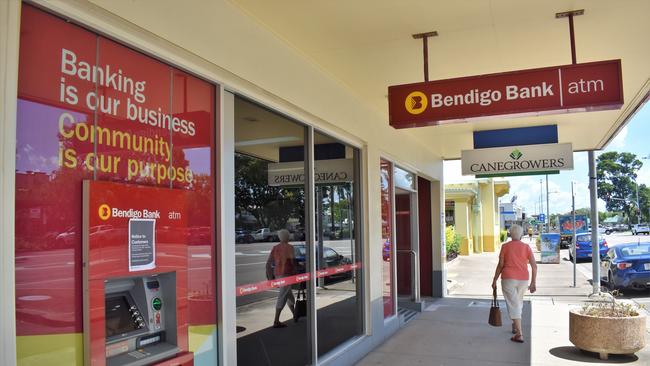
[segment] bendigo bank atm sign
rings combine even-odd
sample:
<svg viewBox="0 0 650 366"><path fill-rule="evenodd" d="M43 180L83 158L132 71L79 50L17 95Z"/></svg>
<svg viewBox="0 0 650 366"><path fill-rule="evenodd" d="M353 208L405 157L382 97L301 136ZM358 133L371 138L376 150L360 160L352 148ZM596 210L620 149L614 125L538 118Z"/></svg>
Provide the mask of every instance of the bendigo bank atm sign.
<svg viewBox="0 0 650 366"><path fill-rule="evenodd" d="M389 86L389 124L395 128L417 127L462 121L477 118L502 115L518 115L546 113L551 114L613 109L618 109L624 104L623 95L621 65L620 60L605 61L517 71L393 86Z"/></svg>

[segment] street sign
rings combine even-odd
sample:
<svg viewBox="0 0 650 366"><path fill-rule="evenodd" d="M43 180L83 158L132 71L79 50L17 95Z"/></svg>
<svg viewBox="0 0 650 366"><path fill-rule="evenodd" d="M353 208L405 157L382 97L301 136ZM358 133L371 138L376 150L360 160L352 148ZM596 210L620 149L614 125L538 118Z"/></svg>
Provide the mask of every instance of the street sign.
<svg viewBox="0 0 650 366"><path fill-rule="evenodd" d="M539 214L538 218L539 220L540 221L545 222L545 214Z"/></svg>

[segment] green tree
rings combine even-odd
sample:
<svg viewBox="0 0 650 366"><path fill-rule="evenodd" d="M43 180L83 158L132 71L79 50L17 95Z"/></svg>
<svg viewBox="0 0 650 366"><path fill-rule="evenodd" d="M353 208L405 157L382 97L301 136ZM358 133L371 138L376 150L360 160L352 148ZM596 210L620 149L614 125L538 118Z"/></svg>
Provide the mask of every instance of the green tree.
<svg viewBox="0 0 650 366"><path fill-rule="evenodd" d="M637 173L643 164L634 154L626 152L621 153L613 151L601 154L597 160L597 169L598 197L604 200L608 211L620 211L625 213L629 220L634 213L636 206L636 183Z"/></svg>
<svg viewBox="0 0 650 366"><path fill-rule="evenodd" d="M304 195L302 186L290 187L277 187L268 185L268 161L241 154L235 154L235 208L238 214L251 213L262 227L268 227L272 230L285 228L289 218L298 218L300 223L304 225Z"/></svg>

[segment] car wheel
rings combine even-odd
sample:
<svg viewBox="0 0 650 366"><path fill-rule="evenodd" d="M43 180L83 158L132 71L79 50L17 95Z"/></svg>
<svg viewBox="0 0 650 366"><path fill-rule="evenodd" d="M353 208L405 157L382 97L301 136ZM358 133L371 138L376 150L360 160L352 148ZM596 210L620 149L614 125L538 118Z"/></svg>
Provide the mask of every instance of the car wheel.
<svg viewBox="0 0 650 366"><path fill-rule="evenodd" d="M616 288L616 286L614 282L613 276L611 272L612 271L608 272L608 277L607 288L611 291L615 290Z"/></svg>

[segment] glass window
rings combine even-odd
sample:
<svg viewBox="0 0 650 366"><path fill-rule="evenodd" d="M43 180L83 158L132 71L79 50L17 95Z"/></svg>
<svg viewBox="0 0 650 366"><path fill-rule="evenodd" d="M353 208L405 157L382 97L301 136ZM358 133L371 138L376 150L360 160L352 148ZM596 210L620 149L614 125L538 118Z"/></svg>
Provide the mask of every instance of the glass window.
<svg viewBox="0 0 650 366"><path fill-rule="evenodd" d="M316 234L317 291L316 295L317 317L318 356L320 357L342 343L362 333L363 326L361 280L361 247L356 226L358 219L358 190L357 165L359 161L359 151L341 142L322 133L314 132L316 214Z"/></svg>
<svg viewBox="0 0 650 366"><path fill-rule="evenodd" d="M630 247L625 247L620 249L622 257L626 257L643 256L650 254L650 245L646 245L640 244L639 245Z"/></svg>
<svg viewBox="0 0 650 366"><path fill-rule="evenodd" d="M18 364L35 360L55 359L64 364L75 364L83 349L76 337L60 338L60 334L79 334L83 333L82 222L82 180L97 180L186 190L192 214L186 219L188 223L178 235L179 244L186 245L188 261L187 306L179 318L187 334L179 334L186 344L178 346L185 350L192 344L194 356L209 363L216 363L216 314L214 245L216 216L214 194L215 130L217 111L215 86L164 63L29 5L22 6L18 85L16 175L16 309ZM115 235L126 243L128 234L109 225L100 225L89 230L95 235ZM40 345L48 344L48 337L57 337L60 347L34 347L33 340L25 336L42 336Z"/></svg>
<svg viewBox="0 0 650 366"><path fill-rule="evenodd" d="M306 313L308 289L306 272L309 254L305 245L305 185L304 176L305 138L306 128L288 119L241 98L235 98L235 196L236 253L237 313L237 357L239 365L305 365L310 363L312 357Z"/></svg>
<svg viewBox="0 0 650 366"><path fill-rule="evenodd" d="M415 181L415 175L398 167L395 167L394 172L394 181L395 187L397 187L412 191L416 190Z"/></svg>
<svg viewBox="0 0 650 366"><path fill-rule="evenodd" d="M383 267L382 272L383 282L383 291L384 319L393 315L395 306L394 301L393 270L393 229L392 199L393 197L392 164L388 161L382 159L380 163L381 195L382 241L382 253Z"/></svg>

